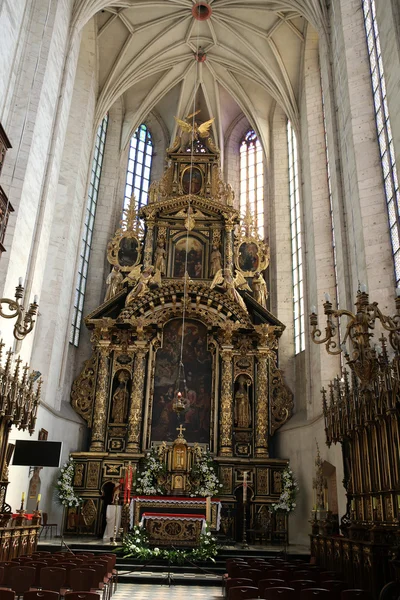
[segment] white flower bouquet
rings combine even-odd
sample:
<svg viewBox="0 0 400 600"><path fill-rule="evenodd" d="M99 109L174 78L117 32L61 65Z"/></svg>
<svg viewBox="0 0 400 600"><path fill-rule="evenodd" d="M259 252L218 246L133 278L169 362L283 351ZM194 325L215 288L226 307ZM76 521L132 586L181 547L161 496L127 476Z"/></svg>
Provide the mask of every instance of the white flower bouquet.
<svg viewBox="0 0 400 600"><path fill-rule="evenodd" d="M56 486L59 502L66 507L78 507L82 502L82 498L76 495L73 486L73 482L75 470L75 464L73 459L71 456L68 462L64 464L61 470Z"/></svg>
<svg viewBox="0 0 400 600"><path fill-rule="evenodd" d="M299 490L297 482L294 477L292 471L288 468L282 471L282 490L278 502L271 505L271 510L274 512L281 511L292 512L296 506L296 495Z"/></svg>

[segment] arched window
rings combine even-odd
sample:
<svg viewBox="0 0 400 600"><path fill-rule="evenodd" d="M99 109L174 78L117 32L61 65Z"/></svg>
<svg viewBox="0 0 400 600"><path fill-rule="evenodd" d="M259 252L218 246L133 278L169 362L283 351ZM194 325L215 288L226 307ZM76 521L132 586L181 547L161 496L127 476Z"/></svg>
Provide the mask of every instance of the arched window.
<svg viewBox="0 0 400 600"><path fill-rule="evenodd" d="M135 132L131 139L130 144L126 180L124 204L124 209L126 208L132 195L132 193L135 197L137 210L146 205L148 201L148 194L150 182L153 151L153 143L151 134L146 125L142 123Z"/></svg>
<svg viewBox="0 0 400 600"><path fill-rule="evenodd" d="M375 0L362 0L370 66L376 126L380 153L384 184L388 213L390 233L394 263L396 286L400 286L400 237L399 186L393 141L386 92L386 87L376 15Z"/></svg>
<svg viewBox="0 0 400 600"><path fill-rule="evenodd" d="M292 263L293 285L294 330L295 340L295 353L297 354L305 349L305 329L304 306L304 279L302 255L302 236L301 215L299 185L299 170L297 141L295 132L289 120L287 126L288 150L290 216L291 234Z"/></svg>
<svg viewBox="0 0 400 600"><path fill-rule="evenodd" d="M88 268L96 209L100 183L108 121L108 113L103 119L97 131L88 194L86 214L78 268L78 272L75 291L74 305L70 333L70 343L78 347L83 312L84 296L85 296Z"/></svg>
<svg viewBox="0 0 400 600"><path fill-rule="evenodd" d="M264 240L264 185L263 162L263 154L261 145L254 130L250 129L245 135L240 144L240 196L239 205L241 216L245 215L247 203L249 203L251 211L254 216L256 225L261 236Z"/></svg>

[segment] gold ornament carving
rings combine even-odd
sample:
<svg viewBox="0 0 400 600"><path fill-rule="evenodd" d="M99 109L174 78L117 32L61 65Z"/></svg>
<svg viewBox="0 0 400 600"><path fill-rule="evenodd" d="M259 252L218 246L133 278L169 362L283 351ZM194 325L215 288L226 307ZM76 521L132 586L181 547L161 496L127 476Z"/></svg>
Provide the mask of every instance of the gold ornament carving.
<svg viewBox="0 0 400 600"><path fill-rule="evenodd" d="M107 248L107 259L109 263L117 267L121 272L126 273L140 263L141 257L142 242L144 231L142 223L137 214L136 209L134 196L132 196L128 206L123 212L123 217L121 221L121 227L115 232L114 236L110 241Z"/></svg>
<svg viewBox="0 0 400 600"><path fill-rule="evenodd" d="M266 355L261 354L258 358L257 381L256 419L255 451L256 457L269 457L268 446L269 424L268 395L268 367L267 363L268 359Z"/></svg>
<svg viewBox="0 0 400 600"><path fill-rule="evenodd" d="M274 471L273 474L273 493L278 494L282 493L282 476L280 471Z"/></svg>
<svg viewBox="0 0 400 600"><path fill-rule="evenodd" d="M96 364L95 357L93 357L85 361L83 369L79 376L75 380L72 387L71 396L71 404L73 408L87 423L89 427L91 427L92 421L92 412L94 399L95 385L95 372Z"/></svg>
<svg viewBox="0 0 400 600"><path fill-rule="evenodd" d="M109 374L108 362L109 346L101 346L99 350L99 359L98 370L97 387L94 406L92 429L92 439L90 449L92 451L104 451L104 446L106 429L107 407L109 384Z"/></svg>
<svg viewBox="0 0 400 600"><path fill-rule="evenodd" d="M87 477L87 488L95 489L98 487L99 479L100 467L100 463L98 462L89 462L88 464Z"/></svg>
<svg viewBox="0 0 400 600"><path fill-rule="evenodd" d="M271 435L285 423L291 416L294 404L293 399L293 394L284 381L283 374L281 370L276 367L276 356L270 358L269 362L270 366L269 372L271 384L270 388L271 392L270 398L271 410Z"/></svg>
<svg viewBox="0 0 400 600"><path fill-rule="evenodd" d="M232 467L220 467L220 480L222 484L221 493L226 494L232 494L233 490L232 491L233 485L233 478Z"/></svg>
<svg viewBox="0 0 400 600"><path fill-rule="evenodd" d="M88 499L84 504L82 509L81 511L81 515L86 526L89 527L93 524L96 519L97 515L97 509L95 504L93 500L92 499Z"/></svg>
<svg viewBox="0 0 400 600"><path fill-rule="evenodd" d="M246 205L246 212L234 241L235 253L234 259L236 268L246 277L254 277L257 273L259 274L268 267L270 259L270 251L269 247L262 239L258 232L258 224L251 210L249 201Z"/></svg>
<svg viewBox="0 0 400 600"><path fill-rule="evenodd" d="M221 391L220 412L220 435L219 439L220 447L220 455L231 456L233 452L232 447L233 417L233 394L232 371L232 350L225 349L221 351L222 359Z"/></svg>
<svg viewBox="0 0 400 600"><path fill-rule="evenodd" d="M140 452L140 436L141 432L142 416L144 397L144 391L145 373L147 349L141 348L136 350L134 377L132 385L131 400L129 412L128 422L127 451Z"/></svg>
<svg viewBox="0 0 400 600"><path fill-rule="evenodd" d="M82 487L83 483L84 465L85 464L80 463L76 463L75 466L74 478L73 482L73 486L80 487Z"/></svg>
<svg viewBox="0 0 400 600"><path fill-rule="evenodd" d="M269 469L267 468L257 468L257 494L264 495L268 495L269 493Z"/></svg>

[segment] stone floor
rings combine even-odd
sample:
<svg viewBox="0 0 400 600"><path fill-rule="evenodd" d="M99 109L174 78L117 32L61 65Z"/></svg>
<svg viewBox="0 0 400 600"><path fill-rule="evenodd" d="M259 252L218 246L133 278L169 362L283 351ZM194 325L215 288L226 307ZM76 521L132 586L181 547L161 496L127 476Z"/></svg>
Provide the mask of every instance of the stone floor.
<svg viewBox="0 0 400 600"><path fill-rule="evenodd" d="M187 600L189 597L192 600L212 600L216 599L220 600L222 597L222 587L196 586L176 586L172 585L169 587L166 581L166 585L128 584L120 585L112 597L113 600L132 600Z"/></svg>

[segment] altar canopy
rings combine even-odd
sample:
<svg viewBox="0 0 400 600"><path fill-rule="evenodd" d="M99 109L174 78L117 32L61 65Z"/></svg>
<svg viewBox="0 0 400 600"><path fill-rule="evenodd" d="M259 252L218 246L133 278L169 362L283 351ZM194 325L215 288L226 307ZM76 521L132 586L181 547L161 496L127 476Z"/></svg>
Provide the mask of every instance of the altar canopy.
<svg viewBox="0 0 400 600"><path fill-rule="evenodd" d="M137 215L134 197L107 248L110 268L104 302L84 319L91 333L93 353L74 382L71 397L72 407L85 420L90 431L90 443L86 452L73 453L76 465L73 486L84 502L78 507L69 507L65 527L67 534L101 534L105 518L106 490L122 480L129 464L132 470L133 484L140 460L149 449L165 442L168 454L166 477L162 485L173 513L179 505L179 514L194 514L191 494L198 494L192 473L195 460L195 446L208 449L215 460L222 485L219 495L222 503L213 503L213 525L229 536L242 539L241 513L244 472L247 471L249 524L253 525L278 499L282 488L281 473L288 461L272 455L270 441L276 430L290 417L293 405L292 395L278 367L278 344L285 326L268 310L267 295L269 248L260 237L249 209L242 217L237 209L232 188L222 180L219 151L210 136L187 145L185 136L179 135L167 151L167 166L161 180L151 184L148 202ZM139 499L140 511L163 513L155 500ZM176 443L176 431L181 425L187 442L186 448ZM178 391L183 393L181 411L174 410Z"/></svg>

